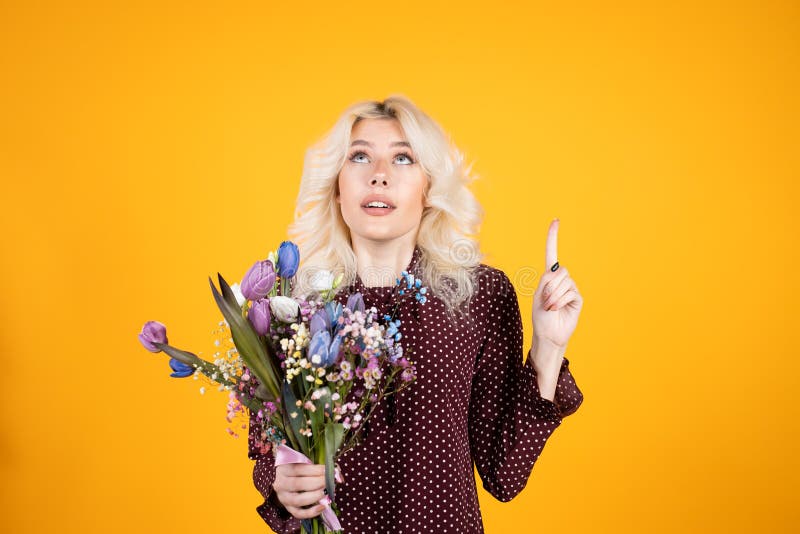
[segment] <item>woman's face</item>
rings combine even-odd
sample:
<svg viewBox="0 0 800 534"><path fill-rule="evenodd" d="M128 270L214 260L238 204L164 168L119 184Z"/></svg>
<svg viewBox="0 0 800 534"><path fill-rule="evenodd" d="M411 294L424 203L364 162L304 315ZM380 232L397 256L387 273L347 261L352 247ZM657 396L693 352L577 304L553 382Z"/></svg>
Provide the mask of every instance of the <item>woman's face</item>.
<svg viewBox="0 0 800 534"><path fill-rule="evenodd" d="M396 119L361 119L352 129L351 142L345 162L338 176L339 193L336 198L340 205L343 218L350 229L352 239L359 238L374 241L388 241L408 236L415 242L423 211L424 193L429 180L407 142L399 123Z"/></svg>

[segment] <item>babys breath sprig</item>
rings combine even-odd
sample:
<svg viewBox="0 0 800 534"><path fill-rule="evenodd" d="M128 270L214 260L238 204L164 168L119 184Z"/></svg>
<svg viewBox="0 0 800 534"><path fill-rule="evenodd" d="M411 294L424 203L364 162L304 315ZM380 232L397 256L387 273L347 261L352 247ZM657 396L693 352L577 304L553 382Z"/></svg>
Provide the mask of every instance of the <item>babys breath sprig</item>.
<svg viewBox="0 0 800 534"><path fill-rule="evenodd" d="M285 367L286 381L290 383L294 377L302 374L303 370L307 370L313 368L311 362L303 356L303 350L307 348L310 340L308 330L305 322L291 324L290 327L295 333L289 338L284 338L280 340L280 344L281 348L286 355L284 363Z"/></svg>
<svg viewBox="0 0 800 534"><path fill-rule="evenodd" d="M243 363L231 336L230 328L226 320L218 322L218 328L212 332L216 337L214 344L217 350L214 354L214 364L219 370L218 372L208 377L215 381L221 378L228 382L233 378L241 377L243 373ZM222 391L226 390L230 391L234 389L231 385L220 384L217 390Z"/></svg>

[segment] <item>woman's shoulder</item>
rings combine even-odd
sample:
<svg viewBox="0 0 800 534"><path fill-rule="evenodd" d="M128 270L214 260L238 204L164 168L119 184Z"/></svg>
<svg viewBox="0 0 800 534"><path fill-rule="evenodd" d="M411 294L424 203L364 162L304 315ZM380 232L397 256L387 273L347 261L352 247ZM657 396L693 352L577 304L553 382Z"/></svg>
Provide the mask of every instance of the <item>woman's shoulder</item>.
<svg viewBox="0 0 800 534"><path fill-rule="evenodd" d="M485 263L480 263L475 269L475 278L477 285L475 293L476 296L481 296L485 298L495 298L498 296L506 296L510 293L515 291L511 280L507 274L501 269Z"/></svg>

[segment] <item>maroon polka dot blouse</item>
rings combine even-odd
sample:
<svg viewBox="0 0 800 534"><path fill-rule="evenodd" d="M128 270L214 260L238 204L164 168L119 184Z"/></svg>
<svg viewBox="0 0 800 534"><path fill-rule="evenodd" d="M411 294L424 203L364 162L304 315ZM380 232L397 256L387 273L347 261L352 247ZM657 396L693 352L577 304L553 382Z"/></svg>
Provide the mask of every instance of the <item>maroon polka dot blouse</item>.
<svg viewBox="0 0 800 534"><path fill-rule="evenodd" d="M484 533L472 462L476 466L485 490L502 502L510 501L523 489L548 438L566 416L576 412L583 399L564 357L553 402L540 396L535 371L530 357L523 363L523 328L516 292L505 272L481 263L478 288L470 304L470 317L454 324L447 319L444 304L429 292L426 304L404 298L398 312L403 345L417 369L417 381L397 395L385 398L370 417L361 443L338 460L345 482L336 486L336 501L341 511L340 521L346 534L399 533ZM253 446L255 424L251 418L249 457L256 460L252 479L265 501L255 509L269 526L279 534L299 532L300 522L281 505L272 489L276 471L272 452L262 455ZM351 287L342 289L336 298L344 304L350 292L361 291L367 307L375 306L381 314L390 312L392 287L365 287L358 276ZM421 254L417 246L406 270L413 273Z"/></svg>

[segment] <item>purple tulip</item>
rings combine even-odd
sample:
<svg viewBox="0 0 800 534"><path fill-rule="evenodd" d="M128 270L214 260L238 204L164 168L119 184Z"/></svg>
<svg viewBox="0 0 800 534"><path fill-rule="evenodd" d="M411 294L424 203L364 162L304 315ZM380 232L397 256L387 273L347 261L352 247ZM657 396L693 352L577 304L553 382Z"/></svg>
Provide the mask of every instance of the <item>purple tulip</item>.
<svg viewBox="0 0 800 534"><path fill-rule="evenodd" d="M330 327L330 322L327 311L324 309L318 309L312 317L310 323L310 335L312 338L319 331L324 330L328 330Z"/></svg>
<svg viewBox="0 0 800 534"><path fill-rule="evenodd" d="M264 298L274 286L276 275L272 262L267 259L262 261L258 261L248 270L243 279L241 285L242 294L249 300L253 301Z"/></svg>
<svg viewBox="0 0 800 534"><path fill-rule="evenodd" d="M267 299L256 300L248 311L248 318L254 329L260 335L267 335L270 331L271 314L269 300Z"/></svg>
<svg viewBox="0 0 800 534"><path fill-rule="evenodd" d="M280 245L278 251L278 274L283 278L288 279L295 275L299 264L299 251L297 245L291 241L283 241Z"/></svg>
<svg viewBox="0 0 800 534"><path fill-rule="evenodd" d="M351 295L348 299L346 306L349 309L353 311L359 311L363 313L365 309L365 306L362 294L360 292L356 292Z"/></svg>
<svg viewBox="0 0 800 534"><path fill-rule="evenodd" d="M148 321L143 327L141 332L138 337L143 346L148 350L155 353L161 352L161 350L153 343L168 344L165 325L157 321Z"/></svg>

